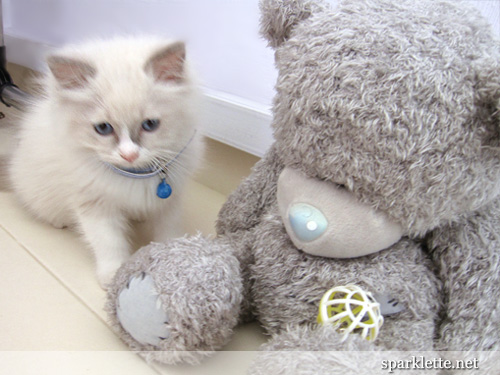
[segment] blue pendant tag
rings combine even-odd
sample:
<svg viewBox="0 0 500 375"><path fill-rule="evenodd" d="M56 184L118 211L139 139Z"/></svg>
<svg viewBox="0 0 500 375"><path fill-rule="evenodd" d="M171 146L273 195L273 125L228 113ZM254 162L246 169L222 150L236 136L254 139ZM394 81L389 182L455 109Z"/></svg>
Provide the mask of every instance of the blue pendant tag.
<svg viewBox="0 0 500 375"><path fill-rule="evenodd" d="M172 190L171 186L167 183L166 182L164 178L163 178L159 184L157 188L157 196L162 199L166 199L167 198L172 194Z"/></svg>

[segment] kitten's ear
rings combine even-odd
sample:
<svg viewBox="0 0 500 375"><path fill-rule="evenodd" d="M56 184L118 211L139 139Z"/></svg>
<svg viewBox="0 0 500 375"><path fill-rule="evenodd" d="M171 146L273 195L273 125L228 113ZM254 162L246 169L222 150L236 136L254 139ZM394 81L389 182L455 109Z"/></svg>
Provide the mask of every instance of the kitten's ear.
<svg viewBox="0 0 500 375"><path fill-rule="evenodd" d="M156 81L165 82L178 82L182 81L184 77L185 54L185 44L182 42L177 42L159 51L150 58L146 64L145 68L146 72L152 74Z"/></svg>
<svg viewBox="0 0 500 375"><path fill-rule="evenodd" d="M49 56L47 60L49 68L59 84L64 88L73 89L81 88L87 85L90 79L94 77L96 73L95 68L83 61L61 56Z"/></svg>

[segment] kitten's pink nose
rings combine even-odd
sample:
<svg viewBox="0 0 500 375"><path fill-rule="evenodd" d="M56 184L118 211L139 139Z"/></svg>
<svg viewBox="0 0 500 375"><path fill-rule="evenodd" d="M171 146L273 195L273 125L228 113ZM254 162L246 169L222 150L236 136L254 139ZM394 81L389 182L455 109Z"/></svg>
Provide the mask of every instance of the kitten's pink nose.
<svg viewBox="0 0 500 375"><path fill-rule="evenodd" d="M122 158L130 163L133 163L139 156L139 152L137 151L131 151L129 152L121 152L120 155Z"/></svg>

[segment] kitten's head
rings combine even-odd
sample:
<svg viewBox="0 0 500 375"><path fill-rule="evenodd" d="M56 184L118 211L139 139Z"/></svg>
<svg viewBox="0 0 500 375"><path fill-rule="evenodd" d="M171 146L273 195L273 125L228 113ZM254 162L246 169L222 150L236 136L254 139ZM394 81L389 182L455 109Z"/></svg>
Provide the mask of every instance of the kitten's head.
<svg viewBox="0 0 500 375"><path fill-rule="evenodd" d="M68 135L68 140L101 160L119 167L133 169L153 167L164 164L178 153L193 135L195 124L196 90L185 62L185 47L183 43L147 38L123 38L106 41L100 41L65 49L47 59L50 70L46 83L48 98L54 105L53 110L58 112L58 118L62 118L63 124L59 124Z"/></svg>

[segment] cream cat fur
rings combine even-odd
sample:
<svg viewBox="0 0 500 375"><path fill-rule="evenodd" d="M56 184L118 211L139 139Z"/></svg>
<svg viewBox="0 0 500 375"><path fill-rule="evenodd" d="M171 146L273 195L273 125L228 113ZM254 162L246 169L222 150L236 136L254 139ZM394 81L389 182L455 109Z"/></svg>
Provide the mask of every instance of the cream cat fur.
<svg viewBox="0 0 500 375"><path fill-rule="evenodd" d="M18 197L36 216L58 227L75 226L93 250L97 265L97 276L103 287L110 281L116 270L128 257L131 250L129 242L129 220L147 220L153 231L153 240L159 241L178 234L180 196L187 174L197 166L202 150L200 138L195 129L196 119L197 90L185 61L185 49L182 43L142 37L96 41L64 49L47 59L50 70L41 80L44 93L22 120L18 146L13 155L10 167L11 182ZM155 192L161 180L160 176L143 179L125 177L112 170L111 165L119 168L140 170L168 165L165 180L172 186L173 194L167 199L160 199Z"/></svg>

